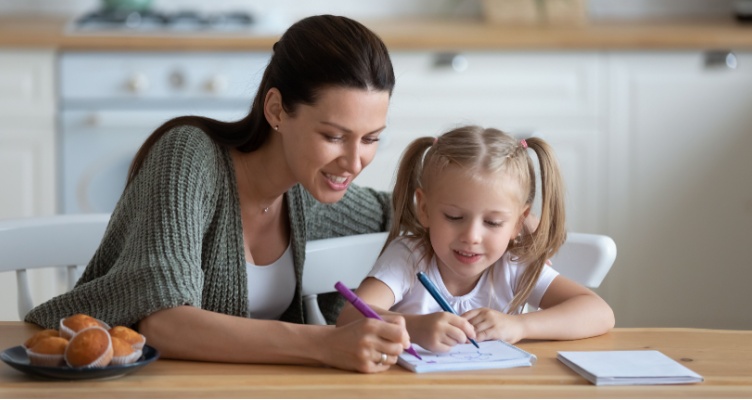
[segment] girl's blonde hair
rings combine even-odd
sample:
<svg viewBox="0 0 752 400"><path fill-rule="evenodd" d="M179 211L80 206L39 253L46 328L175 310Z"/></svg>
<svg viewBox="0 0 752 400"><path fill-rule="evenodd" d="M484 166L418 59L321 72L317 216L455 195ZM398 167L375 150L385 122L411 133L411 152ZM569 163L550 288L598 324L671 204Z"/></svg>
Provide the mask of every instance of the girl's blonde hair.
<svg viewBox="0 0 752 400"><path fill-rule="evenodd" d="M512 313L520 312L535 285L546 262L555 254L566 239L564 191L560 170L552 149L543 139L532 137L521 141L497 129L474 126L464 126L445 133L437 138L429 137L419 138L410 143L402 155L393 192L393 222L384 248L399 235L419 239L421 255L418 259L434 257L428 232L419 222L415 194L418 188L425 190L431 186L433 179L449 166L457 166L472 174L496 174L520 185L523 204L532 207L536 194L536 179L533 161L527 152L528 148L535 152L539 161L541 190L541 206L538 228L531 232L526 225L518 237L510 242L508 249L516 259L528 265L513 290L516 294L507 309Z"/></svg>

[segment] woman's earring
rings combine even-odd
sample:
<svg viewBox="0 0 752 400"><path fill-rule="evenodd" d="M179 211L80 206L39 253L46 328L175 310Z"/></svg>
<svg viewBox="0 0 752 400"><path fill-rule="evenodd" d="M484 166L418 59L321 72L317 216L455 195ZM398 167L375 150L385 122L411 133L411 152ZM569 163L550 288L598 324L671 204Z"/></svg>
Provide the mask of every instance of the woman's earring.
<svg viewBox="0 0 752 400"><path fill-rule="evenodd" d="M275 131L278 131L279 130L279 126L277 125L275 125L274 128Z"/></svg>

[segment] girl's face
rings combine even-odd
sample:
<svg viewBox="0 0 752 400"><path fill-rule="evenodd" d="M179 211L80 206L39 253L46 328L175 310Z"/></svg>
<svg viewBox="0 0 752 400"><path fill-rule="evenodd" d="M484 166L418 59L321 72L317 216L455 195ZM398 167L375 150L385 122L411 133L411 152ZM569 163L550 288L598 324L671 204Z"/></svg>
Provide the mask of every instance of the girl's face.
<svg viewBox="0 0 752 400"><path fill-rule="evenodd" d="M342 198L353 179L372 161L378 146L379 135L385 128L389 97L389 92L334 87L322 90L318 100L314 105L299 105L294 115L284 114L279 125L279 132L271 132L282 135L284 152L290 172L296 181L301 183L317 200L326 203L336 202Z"/></svg>
<svg viewBox="0 0 752 400"><path fill-rule="evenodd" d="M519 233L529 209L521 200L521 189L518 183L498 174L475 174L471 177L467 172L457 166L450 166L435 176L428 191L416 190L416 197L420 223L428 229L431 243L437 258L437 263L444 283L453 295L461 295L473 288L481 274L504 254L510 241Z"/></svg>

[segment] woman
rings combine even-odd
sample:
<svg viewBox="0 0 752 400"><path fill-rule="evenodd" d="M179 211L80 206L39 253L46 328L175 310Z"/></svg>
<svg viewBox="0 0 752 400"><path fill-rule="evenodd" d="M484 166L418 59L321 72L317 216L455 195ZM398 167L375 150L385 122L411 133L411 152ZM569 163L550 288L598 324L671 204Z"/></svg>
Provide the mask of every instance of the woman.
<svg viewBox="0 0 752 400"><path fill-rule="evenodd" d="M195 360L257 363L322 364L365 372L385 371L410 342L401 317L386 321L364 320L342 327L305 325L300 288L306 240L386 230L389 222L389 195L350 185L352 181L374 157L380 133L384 130L388 103L395 82L387 49L377 36L360 24L344 17L318 16L303 19L289 28L277 43L248 116L231 124L200 117L179 117L164 124L148 138L134 159L126 186L100 246L74 290L37 307L26 316L27 321L54 328L60 319L77 312L92 315L110 324L136 326L165 357ZM331 301L321 305L333 322L340 304Z"/></svg>

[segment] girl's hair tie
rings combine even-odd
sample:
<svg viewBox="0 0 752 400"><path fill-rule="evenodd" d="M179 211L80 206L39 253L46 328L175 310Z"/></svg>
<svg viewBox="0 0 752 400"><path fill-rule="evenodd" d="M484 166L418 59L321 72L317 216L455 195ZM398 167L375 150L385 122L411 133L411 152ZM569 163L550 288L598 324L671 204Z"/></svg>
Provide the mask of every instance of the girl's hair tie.
<svg viewBox="0 0 752 400"><path fill-rule="evenodd" d="M520 141L520 145L525 149L529 148L528 147L527 143L525 139L521 139Z"/></svg>

